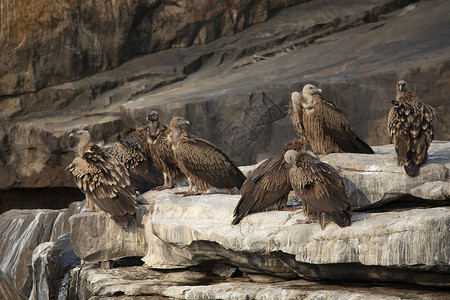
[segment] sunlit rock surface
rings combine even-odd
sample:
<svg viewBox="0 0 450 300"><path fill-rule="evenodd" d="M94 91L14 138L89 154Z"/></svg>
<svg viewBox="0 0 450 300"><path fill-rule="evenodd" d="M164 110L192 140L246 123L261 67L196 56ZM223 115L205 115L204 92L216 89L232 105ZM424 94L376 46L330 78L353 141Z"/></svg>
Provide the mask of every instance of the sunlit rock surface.
<svg viewBox="0 0 450 300"><path fill-rule="evenodd" d="M157 270L151 270L145 267L122 267L111 269L103 269L88 264L73 270L74 277L85 283L74 292L82 299L107 299L125 297L130 297L134 299L146 299L144 295L152 295L153 299L164 299L168 297L174 299L277 299L358 299L387 299L391 300L410 299L444 299L449 295L444 291L415 290L411 287L376 287L368 285L352 286L347 286L328 284L321 284L299 279L295 280L285 280L265 275L266 282L254 281L251 275L233 278L224 278L196 270L186 270L175 272L161 272Z"/></svg>
<svg viewBox="0 0 450 300"><path fill-rule="evenodd" d="M80 213L86 201L74 203L66 210L13 210L1 215L0 226L3 241L0 245L1 265L1 292L13 299L22 299L32 295L44 296L56 293L56 287L51 285L54 266L51 258L59 236L70 231L70 249L87 264L101 262L102 266L111 266L111 261L129 257L141 257L146 268L165 269L176 273L181 269L209 266L208 272L225 276L244 272L252 280L262 283L274 277L291 280L301 278L317 280L385 282L389 281L448 288L450 280L450 244L446 242L450 239L450 210L447 193L450 142L435 141L431 146L429 160L421 169L419 177L411 178L404 174L404 169L395 165L393 145L375 147L376 155L352 154L330 154L321 158L330 163L344 176L353 207L363 211L354 213L351 226L342 229L331 221L322 232L318 224L300 224L305 218L298 201L292 201L294 211L267 211L246 216L237 226L231 226L232 214L240 196L233 196L214 190L200 196L183 197L174 193L188 188L186 186L159 192L151 191L136 198L141 204L136 217L137 222L125 229L119 226L103 212ZM58 278L66 288L65 293L91 293L95 295L107 295L123 288L105 279L99 281L89 274L97 274L95 270L84 273L82 266L77 276ZM176 296L184 290L194 298L203 293L202 287L161 289L159 294ZM373 208L387 202L405 201L411 199L407 206L391 211L385 208L378 211ZM142 281L138 287L123 287L124 294L143 293L157 287L147 287ZM369 205L362 205L353 198L356 191L368 199L376 199ZM213 288L215 298L234 289L232 285L222 290L221 284ZM389 179L403 184L390 190ZM242 295L257 296L257 291L242 291ZM256 166L243 166L243 170L247 175ZM384 179L386 191L380 198ZM426 203L429 208L416 208ZM374 184L377 177L385 178ZM63 242L66 246L69 241L66 237Z"/></svg>
<svg viewBox="0 0 450 300"><path fill-rule="evenodd" d="M377 155L367 155L344 153L346 154L336 153L325 155L321 160L335 167L344 179L344 183L353 209L363 210L370 207L376 207L391 201L407 196L413 196L424 199L449 200L449 182L448 178L450 165L450 142L438 141L434 141L431 145L428 152L429 156L427 163L423 165L420 169L419 175L415 177L409 177L406 173L403 167L397 167L395 150L393 145L375 146L373 148ZM433 183L433 188L429 185Z"/></svg>
<svg viewBox="0 0 450 300"><path fill-rule="evenodd" d="M61 289L68 280L70 274L70 270L80 263L80 259L74 254L73 250L69 248L70 240L70 234L66 233L53 242L45 242L38 245L33 252L31 264L33 272L32 277L33 283L29 300L42 299L57 299Z"/></svg>
<svg viewBox="0 0 450 300"><path fill-rule="evenodd" d="M106 261L128 256L141 256L148 267L162 269L173 269L190 267L213 261L224 261L239 268L243 272L266 274L287 278L303 277L312 279L396 281L424 285L447 286L450 281L450 244L444 242L450 238L450 207L439 205L448 205L448 198L434 204L439 207L429 208L414 208L420 199L414 198L404 210L377 212L354 212L351 227L341 228L331 221L322 232L318 224L301 224L305 217L300 207L293 211L268 211L247 216L236 226L231 225L233 211L240 197L212 191L201 196L182 197L173 193L187 188L186 186L160 192L148 192L137 198L142 204L137 216L138 224L124 230L103 213L87 213L71 216L72 244L76 254L87 262ZM352 199L353 208L361 210L411 196L411 190L439 179L444 185L448 183L447 168L450 161L450 142L434 142L430 150L429 162L422 167L419 176L412 178L406 175L403 168L395 164L393 145L379 146L375 155L353 154L331 154L321 158L337 168L345 178L349 195L353 196L356 189L368 199L375 199L371 205L360 205L361 201ZM380 197L384 183L387 191ZM251 172L251 167L245 167L246 172ZM429 199L433 194L423 198Z"/></svg>
<svg viewBox="0 0 450 300"><path fill-rule="evenodd" d="M21 299L28 298L31 292L33 283L32 268L32 255L36 248L40 245L41 250L48 249L49 243L55 242L61 234L68 233L70 228L68 221L69 215L79 213L81 208L79 203L73 203L70 208L62 210L12 210L0 215L0 234L1 238L0 247L0 294L5 296L8 299Z"/></svg>

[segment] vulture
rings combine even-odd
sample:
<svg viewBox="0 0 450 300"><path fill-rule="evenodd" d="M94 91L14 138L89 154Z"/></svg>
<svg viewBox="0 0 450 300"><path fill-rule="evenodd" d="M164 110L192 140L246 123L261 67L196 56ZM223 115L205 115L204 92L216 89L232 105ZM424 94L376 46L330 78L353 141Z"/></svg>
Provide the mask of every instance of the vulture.
<svg viewBox="0 0 450 300"><path fill-rule="evenodd" d="M185 124L190 124L186 119L177 116L172 119L170 123L170 132L168 136L171 143L177 165L184 174L188 177L189 187L189 191L182 194L186 195L197 195L211 187L214 187L227 190L228 193L233 194L235 188L240 189L246 177L228 156L209 142L185 131L182 127ZM193 185L195 185L195 193L193 190Z"/></svg>
<svg viewBox="0 0 450 300"><path fill-rule="evenodd" d="M153 130L150 124L143 127L139 127L124 138L112 145L108 152L122 163L123 163L129 172L131 183L137 192L141 194L155 187L163 184L163 174L154 166L150 156L151 151L149 145L150 132Z"/></svg>
<svg viewBox="0 0 450 300"><path fill-rule="evenodd" d="M135 211L138 206L134 198L134 190L130 184L129 173L124 165L100 147L92 143L89 132L85 130L80 130L75 133L71 133L68 137L75 137L79 139L78 150L78 154L67 168L69 172L73 175L76 183L80 189L86 196L89 209L95 211L96 207L105 212L112 217L114 221L125 228L135 220Z"/></svg>
<svg viewBox="0 0 450 300"><path fill-rule="evenodd" d="M305 142L300 139L292 139L285 147L282 151L275 156L262 162L259 166L254 169L244 182L241 188L241 197L234 211L234 218L231 225L237 225L246 215L262 211L272 205L278 210L286 206L289 193L292 189L289 179L289 174L290 164L286 163L284 157L285 151L292 150L300 151L305 149Z"/></svg>
<svg viewBox="0 0 450 300"><path fill-rule="evenodd" d="M313 218L320 223L322 231L325 227L329 216L341 227L349 226L351 222L352 211L341 176L337 172L334 168L327 164L322 162L317 158L311 152L302 150L303 151L287 150L284 156L286 162L290 165L289 174L290 183L298 197L302 199L303 210L307 217L307 222L311 222Z"/></svg>
<svg viewBox="0 0 450 300"><path fill-rule="evenodd" d="M149 124L151 128L150 133L150 138L149 143L151 159L155 167L163 173L164 177L164 185L156 187L153 189L158 190L170 189L174 187L174 180L179 181L185 180L185 176L178 167L175 161L175 157L168 136L170 132L169 128L159 122L159 115L157 111L152 111L148 116Z"/></svg>
<svg viewBox="0 0 450 300"><path fill-rule="evenodd" d="M288 111L290 115L294 127L298 135L306 140L310 145L314 152L324 154L338 152L347 152L373 154L374 152L368 144L358 136L353 128L348 123L340 109L332 103L323 99L321 90L311 84L308 84L303 87L302 93L292 92L290 106Z"/></svg>
<svg viewBox="0 0 450 300"><path fill-rule="evenodd" d="M427 151L433 139L435 130L435 116L436 112L434 108L426 104L418 97L407 88L407 84L403 79L397 82L397 90L396 99L390 102L394 105L390 110L388 116L388 131L396 150L398 166L403 166L407 174L412 177L418 174L420 166L426 162L428 157Z"/></svg>

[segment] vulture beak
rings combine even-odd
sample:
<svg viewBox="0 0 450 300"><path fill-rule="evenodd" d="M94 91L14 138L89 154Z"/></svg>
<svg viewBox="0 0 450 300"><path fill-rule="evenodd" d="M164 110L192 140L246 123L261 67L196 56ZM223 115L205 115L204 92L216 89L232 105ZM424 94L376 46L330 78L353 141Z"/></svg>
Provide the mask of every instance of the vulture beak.
<svg viewBox="0 0 450 300"><path fill-rule="evenodd" d="M184 123L190 125L190 122L188 120L184 120Z"/></svg>
<svg viewBox="0 0 450 300"><path fill-rule="evenodd" d="M74 133L70 133L69 136L69 138L73 138L75 136Z"/></svg>
<svg viewBox="0 0 450 300"><path fill-rule="evenodd" d="M147 116L147 121L153 120L156 116L158 114L154 113L152 113Z"/></svg>
<svg viewBox="0 0 450 300"><path fill-rule="evenodd" d="M318 92L321 93L322 93L322 90L321 89L317 89Z"/></svg>

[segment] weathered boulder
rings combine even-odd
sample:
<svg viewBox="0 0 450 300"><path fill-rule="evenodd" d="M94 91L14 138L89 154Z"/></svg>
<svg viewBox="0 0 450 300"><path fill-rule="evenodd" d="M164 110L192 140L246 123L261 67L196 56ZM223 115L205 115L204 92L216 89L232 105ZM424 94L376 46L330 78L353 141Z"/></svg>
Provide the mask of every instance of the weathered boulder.
<svg viewBox="0 0 450 300"><path fill-rule="evenodd" d="M203 272L194 271L162 272L144 267L128 267L112 269L103 269L87 264L75 269L73 278L78 278L79 282L75 283L77 290L76 296L80 299L111 299L123 297L127 297L140 299L139 296L152 295L153 299L160 299L156 297L176 299L305 299L390 299L394 300L407 299L443 299L447 297L447 293L443 291L418 291L408 287L391 287L354 286L350 287L339 285L316 283L299 279L286 281L271 277L269 283L253 282L251 274L247 277L235 278L226 280Z"/></svg>
<svg viewBox="0 0 450 300"><path fill-rule="evenodd" d="M81 209L80 203L73 203L69 209L59 210L12 210L0 215L0 233L1 237L0 250L0 294L9 299L21 299L28 298L31 292L33 283L32 268L32 256L34 251L40 244L50 242L55 242L60 235L69 232L68 215L80 213Z"/></svg>
<svg viewBox="0 0 450 300"><path fill-rule="evenodd" d="M344 183L353 209L362 210L372 207L376 207L399 198L407 196L413 196L424 199L449 200L448 191L449 186L450 148L450 142L434 141L429 148L429 158L426 164L421 167L419 175L415 177L409 177L406 173L403 167L397 167L395 150L393 145L378 146L374 147L375 155L352 154L348 153L344 154L334 153L323 156L321 160L335 167L344 179ZM428 187L432 184L433 187Z"/></svg>
<svg viewBox="0 0 450 300"><path fill-rule="evenodd" d="M33 281L31 293L29 297L30 300L36 300L58 299L61 289L61 296L68 293L60 288L66 286L70 274L70 270L80 263L80 259L74 254L73 250L69 248L70 240L70 234L66 233L53 242L45 242L38 245L33 252L31 264L32 268L32 279Z"/></svg>
<svg viewBox="0 0 450 300"><path fill-rule="evenodd" d="M315 279L332 279L336 280L353 279L400 281L428 285L446 285L450 278L449 257L449 246L444 241L449 238L448 228L450 220L450 209L445 207L425 209L416 209L400 212L374 213L355 213L352 226L340 229L335 223L328 224L325 230L321 230L318 224L297 224L306 218L301 211L293 212L273 211L251 215L244 218L239 226L231 226L232 213L239 196L213 195L184 198L167 194L152 195L148 192L143 198L148 199L153 213L147 221L145 234L148 245L148 253L143 259L148 266L155 268L172 268L196 265L207 261L224 260L236 265L248 272L268 274L290 278L297 276Z"/></svg>
<svg viewBox="0 0 450 300"><path fill-rule="evenodd" d="M239 197L216 192L200 196L182 197L173 193L187 187L179 187L173 190L158 192L147 192L137 199L142 203L137 219L137 223L125 231L102 212L77 215L71 217L72 244L76 254L86 261L95 262L101 260L105 261L127 256L144 256L143 260L150 268L169 269L184 268L214 261L236 266L243 272L263 274L287 278L303 277L312 279L396 281L427 285L446 286L450 277L449 257L450 246L443 241L449 238L450 207L440 207L414 210L414 202L404 211L377 213L355 213L351 227L341 228L331 222L323 232L318 224L300 224L306 218L299 208L296 212L278 211L264 212L247 216L236 226L231 226L232 214ZM428 163L422 166L419 176L412 178L406 175L404 169L396 164L393 145L375 147L375 155L357 154L330 154L321 158L339 170L344 179L353 209L363 211L412 194L413 190L438 180L445 185L449 182L448 175L450 142L432 142ZM424 199L435 197L432 188L428 194L423 191ZM243 167L245 172L251 172L251 167Z"/></svg>
<svg viewBox="0 0 450 300"><path fill-rule="evenodd" d="M129 256L144 256L147 246L144 236L142 222L143 214L148 214L146 207L141 207L138 214L136 223L132 224L127 228L123 228L115 223L109 216L102 212L77 214L70 217L71 248L82 259L88 261L106 261L113 260Z"/></svg>

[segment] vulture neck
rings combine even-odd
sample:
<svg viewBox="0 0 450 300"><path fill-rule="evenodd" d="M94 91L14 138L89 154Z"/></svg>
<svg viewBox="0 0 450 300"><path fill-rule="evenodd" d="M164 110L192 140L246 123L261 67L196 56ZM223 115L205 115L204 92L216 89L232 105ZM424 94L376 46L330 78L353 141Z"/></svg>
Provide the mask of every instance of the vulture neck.
<svg viewBox="0 0 450 300"><path fill-rule="evenodd" d="M87 147L90 142L90 137L86 135L81 137L78 146L78 154L81 156L83 156L85 153Z"/></svg>
<svg viewBox="0 0 450 300"><path fill-rule="evenodd" d="M403 97L404 92L403 92L399 90L397 90L396 96L396 100L399 100L402 95Z"/></svg>
<svg viewBox="0 0 450 300"><path fill-rule="evenodd" d="M305 109L313 109L315 105L315 101L313 95L310 94L305 96L304 97L306 101L302 103L302 107Z"/></svg>
<svg viewBox="0 0 450 300"><path fill-rule="evenodd" d="M158 129L159 121L151 121L149 125L148 124L149 128L149 131L150 135L152 138L156 138L158 134Z"/></svg>
<svg viewBox="0 0 450 300"><path fill-rule="evenodd" d="M172 127L171 128L171 133L172 137L171 140L173 144L176 144L181 140L182 136L182 129L178 126L174 126Z"/></svg>

